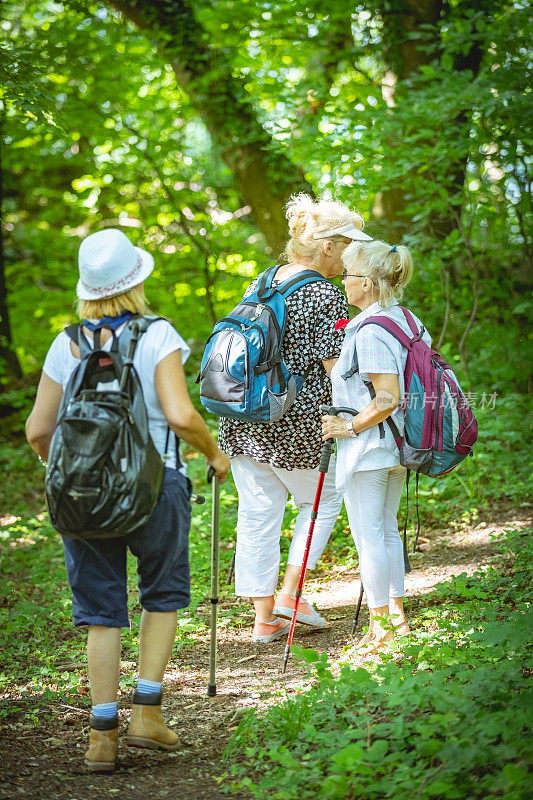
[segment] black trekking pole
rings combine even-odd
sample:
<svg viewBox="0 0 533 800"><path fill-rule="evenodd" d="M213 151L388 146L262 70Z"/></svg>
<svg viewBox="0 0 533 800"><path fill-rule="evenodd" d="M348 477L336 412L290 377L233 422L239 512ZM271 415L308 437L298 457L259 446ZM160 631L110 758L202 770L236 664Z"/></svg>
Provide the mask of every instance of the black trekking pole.
<svg viewBox="0 0 533 800"><path fill-rule="evenodd" d="M355 616L352 624L351 635L354 635L356 630L357 625L361 607L364 591L362 580L361 583L360 592L356 608Z"/></svg>
<svg viewBox="0 0 533 800"><path fill-rule="evenodd" d="M214 470L211 466L208 471L207 480L212 486L212 522L211 545L211 594L210 601L211 605L210 626L210 647L209 670L209 681L206 694L210 697L216 696L216 677L217 643L218 594L219 572L219 483Z"/></svg>

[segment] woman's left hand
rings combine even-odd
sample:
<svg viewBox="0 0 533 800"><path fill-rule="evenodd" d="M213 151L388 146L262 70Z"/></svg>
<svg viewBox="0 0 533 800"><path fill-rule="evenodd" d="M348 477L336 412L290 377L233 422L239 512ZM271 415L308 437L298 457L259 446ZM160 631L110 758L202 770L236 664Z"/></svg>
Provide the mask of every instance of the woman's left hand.
<svg viewBox="0 0 533 800"><path fill-rule="evenodd" d="M326 415L322 417L322 440L325 441L330 438L345 438L349 436L346 425L346 420L338 416L332 416Z"/></svg>

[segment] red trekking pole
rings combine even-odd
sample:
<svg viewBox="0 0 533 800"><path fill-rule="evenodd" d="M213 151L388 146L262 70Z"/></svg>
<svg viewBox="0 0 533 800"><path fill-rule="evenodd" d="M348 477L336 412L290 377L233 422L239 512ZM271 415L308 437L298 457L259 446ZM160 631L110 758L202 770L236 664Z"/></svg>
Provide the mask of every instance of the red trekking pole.
<svg viewBox="0 0 533 800"><path fill-rule="evenodd" d="M325 477L329 467L330 458L334 451L334 440L330 439L325 442L322 449L319 467L319 478L312 511L308 535L295 598L295 604L283 659L282 673L285 673L293 637L299 603L301 597L313 533L318 513L318 509Z"/></svg>

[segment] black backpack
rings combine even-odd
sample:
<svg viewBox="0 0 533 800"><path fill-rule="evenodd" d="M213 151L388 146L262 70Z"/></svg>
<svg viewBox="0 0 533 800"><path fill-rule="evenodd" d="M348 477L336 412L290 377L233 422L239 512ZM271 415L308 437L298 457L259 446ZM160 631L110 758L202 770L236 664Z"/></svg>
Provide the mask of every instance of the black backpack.
<svg viewBox="0 0 533 800"><path fill-rule="evenodd" d="M110 352L100 349L100 331L96 329L93 350L84 335L81 324L69 326L65 331L80 349L80 363L73 372L65 389L58 415L57 426L52 438L45 481L46 500L52 524L57 531L69 537L87 539L115 538L136 532L146 524L160 495L164 468L162 460L149 434L147 412L139 378L132 363L138 339L158 317L151 318L134 316L129 320L118 338L112 329L113 340Z"/></svg>

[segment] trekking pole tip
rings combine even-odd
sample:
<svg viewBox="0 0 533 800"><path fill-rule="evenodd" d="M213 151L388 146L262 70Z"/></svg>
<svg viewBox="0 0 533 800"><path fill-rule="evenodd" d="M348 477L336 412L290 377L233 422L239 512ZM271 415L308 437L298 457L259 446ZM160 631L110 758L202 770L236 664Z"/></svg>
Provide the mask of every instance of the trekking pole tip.
<svg viewBox="0 0 533 800"><path fill-rule="evenodd" d="M216 696L217 690L216 685L210 684L209 683L207 690L207 696L212 697Z"/></svg>
<svg viewBox="0 0 533 800"><path fill-rule="evenodd" d="M286 671L286 669L290 652L290 645L287 645L284 652L283 659L282 667L281 671L283 675Z"/></svg>

